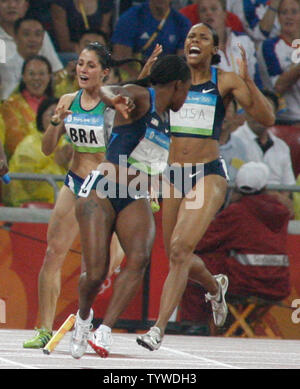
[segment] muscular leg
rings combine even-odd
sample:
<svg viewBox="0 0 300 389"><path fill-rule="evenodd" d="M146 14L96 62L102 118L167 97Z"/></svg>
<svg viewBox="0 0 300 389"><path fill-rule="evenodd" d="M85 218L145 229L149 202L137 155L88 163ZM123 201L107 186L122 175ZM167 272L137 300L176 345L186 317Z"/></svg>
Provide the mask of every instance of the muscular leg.
<svg viewBox="0 0 300 389"><path fill-rule="evenodd" d="M187 209L187 202L192 201L185 198L181 201L179 208L175 199L164 199L163 208L166 206L164 217L164 225L168 224L168 217L174 224L174 215L172 215L172 203L176 213L176 208L178 209L176 223L171 235L169 228L166 233L170 236L165 238L165 241L169 241L168 249L170 262L170 269L162 291L159 316L155 326L159 327L163 336L166 325L171 315L176 307L179 303L186 286L192 264L196 261L196 257L193 253L196 246L204 234L209 224L224 201L224 195L226 188L226 183L224 179L218 176L209 175L204 178L204 196L203 206L197 209ZM212 294L216 294L218 290L217 283L208 271L198 263L197 269L193 266L194 271L193 276L199 282ZM196 187L196 191L203 182L199 181Z"/></svg>
<svg viewBox="0 0 300 389"><path fill-rule="evenodd" d="M155 236L155 224L152 212L147 200L141 199L133 202L120 212L118 216L115 228L121 244L124 249L126 257L126 265L122 270L114 282L113 294L102 323L112 328L118 318L128 305L136 293L142 281L147 266L150 260L153 245Z"/></svg>
<svg viewBox="0 0 300 389"><path fill-rule="evenodd" d="M89 317L91 307L102 283L105 279L107 275L109 266L109 250L112 232L114 225L115 213L108 199L99 199L95 191L91 191L90 195L86 198L81 198L77 200L76 207L76 215L80 228L81 243L86 272L81 274L79 285L79 316L84 320Z"/></svg>
<svg viewBox="0 0 300 389"><path fill-rule="evenodd" d="M73 194L65 185L60 192L54 209L51 216L47 233L47 247L44 261L39 274L38 288L39 298L39 305L41 320L41 326L51 330L52 328L55 315L57 301L60 293L61 285L61 269L66 256L73 242L79 231L75 216L75 198Z"/></svg>
<svg viewBox="0 0 300 389"><path fill-rule="evenodd" d="M108 277L112 275L116 269L122 262L124 258L124 251L122 247L116 234L115 232L112 237L110 248L110 264L109 268Z"/></svg>

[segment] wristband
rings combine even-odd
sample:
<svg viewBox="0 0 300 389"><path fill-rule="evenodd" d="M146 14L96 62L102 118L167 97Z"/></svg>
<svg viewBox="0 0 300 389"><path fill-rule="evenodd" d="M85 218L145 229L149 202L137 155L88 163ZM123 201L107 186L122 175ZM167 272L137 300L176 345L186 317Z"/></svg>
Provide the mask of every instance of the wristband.
<svg viewBox="0 0 300 389"><path fill-rule="evenodd" d="M52 120L50 120L51 125L56 126L58 126L61 122L62 121L56 122L55 122Z"/></svg>

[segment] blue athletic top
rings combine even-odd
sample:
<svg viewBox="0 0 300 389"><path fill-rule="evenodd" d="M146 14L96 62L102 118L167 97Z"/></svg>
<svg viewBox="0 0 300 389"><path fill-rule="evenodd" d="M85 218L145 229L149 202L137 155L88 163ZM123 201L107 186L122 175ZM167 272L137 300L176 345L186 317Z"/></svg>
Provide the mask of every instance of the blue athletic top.
<svg viewBox="0 0 300 389"><path fill-rule="evenodd" d="M205 83L191 86L184 104L178 112L170 112L170 123L172 136L181 137L211 138L214 139L219 140L222 124L225 114L225 109L222 98L219 93L217 85L217 68L211 67L212 79Z"/></svg>
<svg viewBox="0 0 300 389"><path fill-rule="evenodd" d="M107 146L106 159L115 164L124 164L124 161L128 167L133 166L137 169L152 175L162 172L166 167L169 154L170 139L169 118L167 113L163 119L156 113L155 98L155 89L148 88L150 100L150 107L147 113L141 118L132 123L119 126L114 126Z"/></svg>

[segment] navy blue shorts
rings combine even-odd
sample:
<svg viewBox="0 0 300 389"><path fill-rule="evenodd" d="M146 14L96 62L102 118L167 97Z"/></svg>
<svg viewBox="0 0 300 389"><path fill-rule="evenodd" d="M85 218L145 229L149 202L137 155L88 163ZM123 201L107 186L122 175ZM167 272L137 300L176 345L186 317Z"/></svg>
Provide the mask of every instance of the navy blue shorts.
<svg viewBox="0 0 300 389"><path fill-rule="evenodd" d="M85 180L71 171L68 171L68 172L65 178L64 184L77 196L84 181Z"/></svg>
<svg viewBox="0 0 300 389"><path fill-rule="evenodd" d="M144 191L134 190L134 188L130 188L126 185L107 180L107 178L101 174L98 174L97 178L92 185L91 190L96 190L98 195L104 198L108 198L117 214L120 212L130 204L135 201L142 198L149 200L149 191Z"/></svg>
<svg viewBox="0 0 300 389"><path fill-rule="evenodd" d="M182 166L174 164L167 166L163 173L168 182L174 185L174 187L180 191L183 197L191 191L198 181L199 179L212 174L219 175L223 177L228 181L228 177L226 169L225 161L221 158L220 158L207 163L200 163L195 165L191 165Z"/></svg>

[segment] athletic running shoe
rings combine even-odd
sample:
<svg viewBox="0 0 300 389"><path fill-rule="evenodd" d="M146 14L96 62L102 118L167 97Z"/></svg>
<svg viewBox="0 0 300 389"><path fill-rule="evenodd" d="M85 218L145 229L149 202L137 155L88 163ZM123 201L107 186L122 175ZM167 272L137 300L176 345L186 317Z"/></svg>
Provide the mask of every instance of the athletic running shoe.
<svg viewBox="0 0 300 389"><path fill-rule="evenodd" d="M151 327L149 331L145 334L138 336L136 340L138 344L146 348L151 351L158 350L161 345L162 341L162 338L160 330L158 327Z"/></svg>
<svg viewBox="0 0 300 389"><path fill-rule="evenodd" d="M23 345L24 348L32 348L36 349L40 348L44 348L44 346L48 343L52 336L52 332L47 329L43 327L41 328L35 328L35 329L37 332L37 334L32 338L27 341L24 342Z"/></svg>
<svg viewBox="0 0 300 389"><path fill-rule="evenodd" d="M94 333L88 343L101 358L107 358L110 352L111 347L113 343L113 340L111 332L107 329L103 329L102 330L101 325Z"/></svg>
<svg viewBox="0 0 300 389"><path fill-rule="evenodd" d="M216 297L217 296L213 296L209 293L205 294L205 298L206 302L210 301L212 306L213 316L214 322L217 327L220 327L224 325L228 312L228 308L225 300L225 296L228 286L229 281L227 276L222 274L219 274L214 276L219 286L220 294L218 301Z"/></svg>
<svg viewBox="0 0 300 389"><path fill-rule="evenodd" d="M82 357L86 351L87 347L88 347L88 343L87 343L90 332L93 327L92 322L93 315L93 311L91 311L89 319L84 324L83 322L79 317L79 312L77 312L76 319L73 332L72 333L70 346L70 350L72 357L78 359Z"/></svg>

